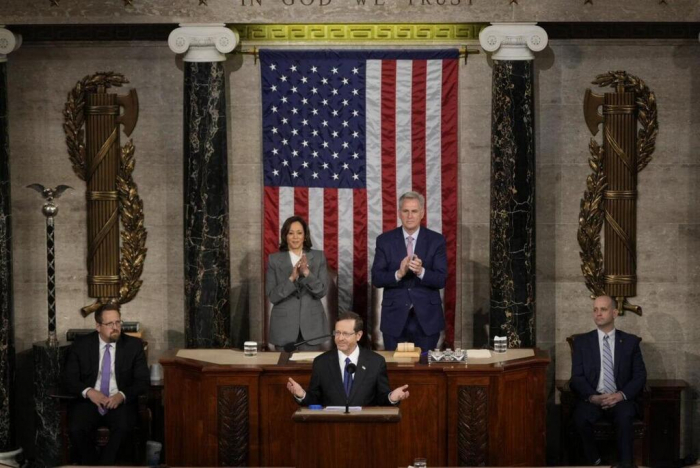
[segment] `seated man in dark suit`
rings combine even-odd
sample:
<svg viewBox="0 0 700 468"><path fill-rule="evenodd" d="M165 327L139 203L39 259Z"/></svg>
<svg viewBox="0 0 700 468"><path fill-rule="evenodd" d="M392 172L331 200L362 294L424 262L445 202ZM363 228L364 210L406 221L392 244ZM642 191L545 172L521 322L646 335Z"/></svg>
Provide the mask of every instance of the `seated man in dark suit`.
<svg viewBox="0 0 700 468"><path fill-rule="evenodd" d="M360 316L352 312L345 312L340 315L336 323L334 333L337 350L327 351L314 360L310 385L307 392L290 377L286 386L300 404L305 406L316 404L327 406L343 406L347 403L351 406L383 406L394 405L409 397L408 384L391 391L389 387L385 360L382 356L370 350L357 346L362 335L363 322ZM348 371L353 367L357 370L353 373Z"/></svg>
<svg viewBox="0 0 700 468"><path fill-rule="evenodd" d="M115 465L121 444L136 423L138 396L147 392L150 383L149 372L141 340L121 333L121 315L117 305L106 305L95 313L96 332L76 338L69 350L63 377L65 389L78 399L69 407L69 427L71 443L77 450L81 464ZM109 441L98 456L95 445L96 428L100 425L106 425L110 429Z"/></svg>
<svg viewBox="0 0 700 468"><path fill-rule="evenodd" d="M637 336L616 330L614 322L619 313L615 300L608 296L600 296L594 300L593 317L598 329L576 337L573 347L571 388L580 399L574 411L574 419L578 432L582 439L584 455L592 465L599 465L601 461L594 439L593 424L603 417L611 419L615 425L620 466L633 466L633 434L632 423L637 411L635 400L643 389L646 382L646 371L639 344L641 340Z"/></svg>

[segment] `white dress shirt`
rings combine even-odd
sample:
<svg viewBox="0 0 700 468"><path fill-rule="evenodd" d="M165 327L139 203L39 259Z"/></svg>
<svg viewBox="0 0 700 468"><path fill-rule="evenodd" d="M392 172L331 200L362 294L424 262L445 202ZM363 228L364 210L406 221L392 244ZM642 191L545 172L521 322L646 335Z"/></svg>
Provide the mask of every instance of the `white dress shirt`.
<svg viewBox="0 0 700 468"><path fill-rule="evenodd" d="M302 257L295 254L290 250L289 249L289 254L292 265L292 266L296 266L299 261L300 261Z"/></svg>
<svg viewBox="0 0 700 468"><path fill-rule="evenodd" d="M345 354L339 350L337 351L341 375L344 380L345 366L345 359L350 357L351 362L357 366L360 352L360 348L356 345L354 350L349 356ZM354 375L350 378L354 379Z"/></svg>

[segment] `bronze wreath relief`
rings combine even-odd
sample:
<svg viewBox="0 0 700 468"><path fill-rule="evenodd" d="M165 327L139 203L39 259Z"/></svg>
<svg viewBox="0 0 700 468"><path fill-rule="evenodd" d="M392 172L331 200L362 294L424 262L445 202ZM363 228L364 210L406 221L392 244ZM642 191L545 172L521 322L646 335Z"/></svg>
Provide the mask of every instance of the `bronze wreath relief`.
<svg viewBox="0 0 700 468"><path fill-rule="evenodd" d="M64 110L64 128L69 157L76 175L86 182L88 237L88 296L97 299L94 303L81 309L82 315L87 316L106 303L124 304L132 300L138 292L142 284L141 276L147 250L145 246L147 234L144 224L143 204L132 176L135 165L133 141L129 140L122 148L119 143L119 126L123 125L127 137L132 133L138 118L138 101L136 91L132 89L127 95L121 96L105 92L112 87L120 87L128 82L123 75L110 71L83 77L69 93Z"/></svg>
<svg viewBox="0 0 700 468"><path fill-rule="evenodd" d="M655 95L642 80L623 71L617 71L599 75L592 83L602 87L613 87L615 92L596 95L587 89L584 98L584 115L589 129L594 136L598 133L600 123L603 127L603 142L602 146L592 138L589 147L590 154L589 162L592 172L587 179L587 187L582 199L579 219L578 240L581 250L582 270L586 284L593 296L607 294L617 299L619 312L630 311L642 315L641 307L628 303L627 298L635 296L637 279L636 224L637 176L651 160L658 131L657 110ZM605 225L604 252L601 246L600 231Z"/></svg>

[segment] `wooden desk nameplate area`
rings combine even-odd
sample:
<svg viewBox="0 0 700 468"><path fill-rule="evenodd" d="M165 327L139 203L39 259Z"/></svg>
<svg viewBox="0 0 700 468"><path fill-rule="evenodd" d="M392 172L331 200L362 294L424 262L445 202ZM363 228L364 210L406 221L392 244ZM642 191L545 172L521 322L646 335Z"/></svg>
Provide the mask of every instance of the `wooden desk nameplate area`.
<svg viewBox="0 0 700 468"><path fill-rule="evenodd" d="M545 466L546 432L546 370L550 360L547 352L535 348L534 356L493 364L447 364L391 363L387 365L391 389L408 383L411 396L400 405L401 421L392 424L366 423L392 427L395 437L385 450L396 454L397 466L408 466L417 457L427 458L432 466ZM310 383L311 364L289 361L285 364L241 365L220 365L176 356L178 350L171 350L161 360L165 375L165 463L174 466L298 466L296 437L299 423L292 419L299 407L286 389L287 378L291 377L305 387Z"/></svg>
<svg viewBox="0 0 700 468"><path fill-rule="evenodd" d="M344 423L348 422L367 423L400 422L401 418L400 409L397 407L366 407L359 411L352 411L346 414L344 411L318 410L303 408L297 409L292 416L292 420L296 422L331 422L335 423L339 422Z"/></svg>
<svg viewBox="0 0 700 468"><path fill-rule="evenodd" d="M397 446L398 432L398 424L401 420L400 409L396 407L369 407L356 412L352 411L346 415L343 411L311 410L304 408L298 409L292 417L295 428L294 436L296 449L295 456L297 466L308 468L342 468L349 467L382 468L399 466L401 457L396 451L390 448Z"/></svg>

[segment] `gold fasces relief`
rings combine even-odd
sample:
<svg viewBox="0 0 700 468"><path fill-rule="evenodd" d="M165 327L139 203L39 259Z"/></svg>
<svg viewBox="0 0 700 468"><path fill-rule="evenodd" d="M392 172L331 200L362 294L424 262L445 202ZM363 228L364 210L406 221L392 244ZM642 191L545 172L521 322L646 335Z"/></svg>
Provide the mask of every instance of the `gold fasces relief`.
<svg viewBox="0 0 700 468"><path fill-rule="evenodd" d="M636 220L637 176L651 160L658 131L657 108L655 95L640 78L619 70L597 76L592 83L602 87L612 87L616 92L597 95L587 89L584 96L584 115L589 129L595 137L601 124L603 129L603 142L602 146L592 137L589 147L589 162L592 172L587 178L587 186L582 199L579 219L578 240L581 250L582 270L586 284L593 296L607 294L617 299L620 312L630 311L642 316L642 307L628 303L627 298L636 296ZM605 226L604 253L601 244L600 231Z"/></svg>
<svg viewBox="0 0 700 468"><path fill-rule="evenodd" d="M121 73L105 72L83 77L69 93L64 109L64 128L69 157L76 175L87 183L86 199L88 207L88 295L97 299L94 303L81 309L83 316L87 316L107 303L123 304L133 300L142 285L141 277L147 250L145 246L147 234L144 224L143 204L133 177L135 148L131 139L121 148L119 144L119 126L123 125L127 137L134 130L138 117L138 99L135 89L123 96L107 93L107 89L124 85L129 82Z"/></svg>

